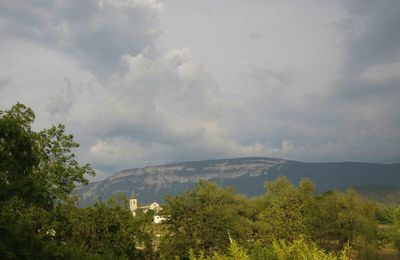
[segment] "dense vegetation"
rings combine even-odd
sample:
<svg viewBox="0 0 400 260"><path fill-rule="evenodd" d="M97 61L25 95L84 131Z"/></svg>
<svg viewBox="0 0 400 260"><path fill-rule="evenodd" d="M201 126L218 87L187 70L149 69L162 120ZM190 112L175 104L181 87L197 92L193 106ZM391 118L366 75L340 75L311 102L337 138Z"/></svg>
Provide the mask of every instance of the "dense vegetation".
<svg viewBox="0 0 400 260"><path fill-rule="evenodd" d="M180 195L167 197L162 214L169 217L166 222L158 225L152 223L152 212L143 213L133 218L124 197L114 197L106 202L99 201L91 207L79 208L72 193L76 185L88 183L85 175L95 174L89 165L79 165L71 150L78 146L62 125L38 132L33 131L31 127L35 117L33 111L21 104L17 104L7 111L0 111L0 259L150 259L344 259L375 259L383 255L382 251L388 247L400 249L400 210L397 206L385 207L364 199L353 190L317 194L313 183L305 179L296 187L283 176L266 184L266 193L253 199L236 193L232 188L222 188L210 182L200 181L196 187Z"/></svg>
<svg viewBox="0 0 400 260"><path fill-rule="evenodd" d="M149 234L143 231L144 222L149 223L139 218L133 219L129 209L120 206L120 200L111 200L105 203L99 202L89 208L79 208L71 193L77 184L84 184L88 182L84 174L95 174L89 165L80 166L76 160L71 150L79 145L73 141L73 136L65 134L65 127L60 125L38 132L33 131L31 126L35 118L33 111L21 104L17 104L8 111L0 111L0 249L0 259L47 259L51 258L84 259L88 257L106 259L121 257L133 258L138 257L145 257L152 254ZM143 244L142 250L136 249Z"/></svg>

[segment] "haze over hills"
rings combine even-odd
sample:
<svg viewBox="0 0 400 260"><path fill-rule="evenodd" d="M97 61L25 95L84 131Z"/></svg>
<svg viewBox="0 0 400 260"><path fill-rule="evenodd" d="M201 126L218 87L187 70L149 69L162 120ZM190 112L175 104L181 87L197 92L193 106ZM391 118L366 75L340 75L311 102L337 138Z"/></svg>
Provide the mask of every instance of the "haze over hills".
<svg viewBox="0 0 400 260"><path fill-rule="evenodd" d="M265 192L264 183L282 175L288 177L295 185L303 178L310 178L315 184L318 191L339 190L349 187L384 187L388 186L393 187L400 186L400 163L386 164L351 162L317 163L308 163L274 158L250 157L243 158L197 161L182 162L124 170L102 181L92 183L77 190L78 194L82 196L81 206L87 205L100 198L105 199L116 193L125 193L128 197L133 190L138 197L140 203L147 203L156 200L162 202L165 195L173 195L191 188L201 179L212 181L223 186L232 186L240 193L250 196L255 196Z"/></svg>

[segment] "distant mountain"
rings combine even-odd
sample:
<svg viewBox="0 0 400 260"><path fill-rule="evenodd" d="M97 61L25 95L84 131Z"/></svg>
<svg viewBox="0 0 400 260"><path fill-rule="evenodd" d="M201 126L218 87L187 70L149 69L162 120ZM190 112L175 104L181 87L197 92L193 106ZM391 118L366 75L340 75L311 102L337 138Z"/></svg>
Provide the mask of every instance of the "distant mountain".
<svg viewBox="0 0 400 260"><path fill-rule="evenodd" d="M147 203L155 200L163 202L163 195L173 195L191 188L201 179L212 181L222 186L232 186L240 193L250 196L256 196L265 192L264 183L282 175L288 177L295 185L304 177L310 178L315 184L319 191L336 190L354 186L360 187L367 186L371 187L376 186L400 186L400 164L383 164L348 162L326 163L308 163L272 158L253 157L244 158L198 161L183 162L133 169L124 170L100 182L94 182L77 190L78 194L82 195L82 206L87 205L100 198L106 199L115 193L124 193L128 195L133 191L137 194L140 203Z"/></svg>

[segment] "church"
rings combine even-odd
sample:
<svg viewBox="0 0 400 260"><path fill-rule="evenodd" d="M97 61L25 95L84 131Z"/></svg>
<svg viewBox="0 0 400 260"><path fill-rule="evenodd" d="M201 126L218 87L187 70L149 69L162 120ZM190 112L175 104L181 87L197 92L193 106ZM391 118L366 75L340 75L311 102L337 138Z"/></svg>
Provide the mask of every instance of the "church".
<svg viewBox="0 0 400 260"><path fill-rule="evenodd" d="M137 213L138 210L140 210L144 212L146 212L149 210L150 210L154 211L155 215L154 213L153 222L157 224L158 224L166 220L167 219L163 216L159 214L162 210L162 208L158 203L154 201L153 203L147 205L139 206L138 205L138 201L137 197L133 191L130 198L130 209L132 213L133 217L135 217Z"/></svg>

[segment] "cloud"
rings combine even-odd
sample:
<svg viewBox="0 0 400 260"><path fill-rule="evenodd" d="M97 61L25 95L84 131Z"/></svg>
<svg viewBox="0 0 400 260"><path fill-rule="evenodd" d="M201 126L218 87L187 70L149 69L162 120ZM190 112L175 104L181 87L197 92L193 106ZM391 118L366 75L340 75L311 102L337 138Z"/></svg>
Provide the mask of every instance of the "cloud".
<svg viewBox="0 0 400 260"><path fill-rule="evenodd" d="M154 41L160 31L157 26L158 15L162 8L162 3L154 0L90 0L82 2L78 0L66 1L52 1L48 0L39 2L25 1L0 1L0 33L4 36L24 39L34 41L49 47L64 51L76 57L98 75L115 70L121 55L128 53L140 53L143 49L153 47Z"/></svg>
<svg viewBox="0 0 400 260"><path fill-rule="evenodd" d="M113 118L118 124L109 124L105 122L111 128L105 132L105 135L112 134L117 135L126 134L126 129L120 133L114 128L120 126L130 127L141 132L152 133L151 128L164 132L164 135L170 135L172 139L179 132L188 135L195 135L199 126L206 121L213 120L218 114L218 104L213 100L216 88L212 81L203 70L200 64L193 59L187 49L172 50L163 55L152 58L142 53L135 56L126 55L121 58L127 69L126 73L113 76L106 88L106 98L98 111L104 110L103 114L108 114L107 118Z"/></svg>
<svg viewBox="0 0 400 260"><path fill-rule="evenodd" d="M356 75L369 67L379 64L398 60L400 56L400 35L397 33L400 26L400 19L398 19L400 12L400 2L395 0L375 1L347 1L344 3L349 17L342 22L342 27L349 33L345 42L347 49L347 62L343 72L352 75Z"/></svg>
<svg viewBox="0 0 400 260"><path fill-rule="evenodd" d="M371 82L375 82L380 83L378 82L396 81L400 80L400 61L398 62L390 62L371 66L366 69L361 73L360 78Z"/></svg>
<svg viewBox="0 0 400 260"><path fill-rule="evenodd" d="M400 3L396 1L351 1L345 3L348 18L341 23L341 27L347 34L343 41L346 55L337 80L331 86L331 94L325 98L325 106L336 107L335 113L341 117L336 129L344 129L340 135L343 154L352 154L356 158L385 159L397 157L399 153L400 137L399 131L400 123L397 111L400 109L400 105L397 101L400 94L399 62L400 58L400 37L397 32L400 25Z"/></svg>
<svg viewBox="0 0 400 260"><path fill-rule="evenodd" d="M66 87L62 90L61 89L61 93L56 93L58 94L49 97L49 100L47 106L47 112L48 110L51 115L61 114L62 115L68 113L69 110L72 106L76 100L76 94L72 89L70 80L67 78L65 78L66 83Z"/></svg>
<svg viewBox="0 0 400 260"><path fill-rule="evenodd" d="M39 2L11 1L0 1L0 108L7 108L18 101L31 105L38 115L35 127L39 129L59 122L64 123L82 145L77 156L83 162L91 162L103 177L120 169L177 161L246 156L269 156L312 161L356 160L386 162L400 157L400 119L398 115L400 90L400 37L397 31L400 26L399 1L354 1L322 3L318 1L279 1L243 3L200 1L117 0L61 1L44 0Z"/></svg>
<svg viewBox="0 0 400 260"><path fill-rule="evenodd" d="M8 79L5 77L0 77L0 91L5 88L6 88L9 83L9 79Z"/></svg>
<svg viewBox="0 0 400 260"><path fill-rule="evenodd" d="M265 85L272 86L285 86L289 85L293 83L293 73L289 70L285 69L281 69L270 67L264 66L252 66L250 70L251 70L251 72L250 76L254 78L255 80L264 81Z"/></svg>
<svg viewBox="0 0 400 260"><path fill-rule="evenodd" d="M91 146L89 157L99 164L105 161L116 166L141 165L145 162L153 161L162 162L176 160L229 156L252 155L259 154L264 149L261 144L242 145L229 137L220 122L221 108L218 101L218 90L214 82L204 70L199 62L194 59L188 49L178 50L174 49L160 56L150 57L144 53L135 56L127 55L123 56L121 60L127 68L125 73L112 76L110 84L103 89L104 93L95 95L105 97L100 103L97 99L93 110L94 114L89 113L85 119L93 133L101 139ZM71 113L70 117L74 118L77 116Z"/></svg>

